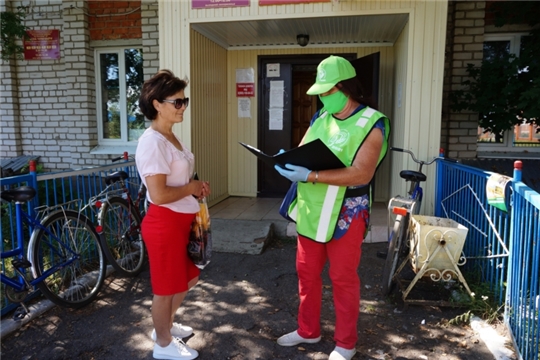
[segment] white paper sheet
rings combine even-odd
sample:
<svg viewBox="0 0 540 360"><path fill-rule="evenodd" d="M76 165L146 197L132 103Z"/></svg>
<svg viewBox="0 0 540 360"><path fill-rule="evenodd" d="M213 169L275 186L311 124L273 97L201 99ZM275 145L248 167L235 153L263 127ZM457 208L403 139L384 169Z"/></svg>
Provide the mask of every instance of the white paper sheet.
<svg viewBox="0 0 540 360"><path fill-rule="evenodd" d="M250 98L238 98L238 117L241 118L251 118L251 102Z"/></svg>

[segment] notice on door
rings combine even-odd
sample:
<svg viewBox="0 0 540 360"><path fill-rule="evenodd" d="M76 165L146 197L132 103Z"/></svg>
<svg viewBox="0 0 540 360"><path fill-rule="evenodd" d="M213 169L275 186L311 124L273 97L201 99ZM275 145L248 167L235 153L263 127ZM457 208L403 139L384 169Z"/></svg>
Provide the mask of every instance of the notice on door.
<svg viewBox="0 0 540 360"><path fill-rule="evenodd" d="M269 130L283 130L283 109L276 108L274 109L269 109Z"/></svg>
<svg viewBox="0 0 540 360"><path fill-rule="evenodd" d="M283 130L283 119L284 97L284 81L280 80L270 81L269 102L269 130Z"/></svg>
<svg viewBox="0 0 540 360"><path fill-rule="evenodd" d="M280 77L280 64L278 63L275 63L271 64L267 64L267 77Z"/></svg>

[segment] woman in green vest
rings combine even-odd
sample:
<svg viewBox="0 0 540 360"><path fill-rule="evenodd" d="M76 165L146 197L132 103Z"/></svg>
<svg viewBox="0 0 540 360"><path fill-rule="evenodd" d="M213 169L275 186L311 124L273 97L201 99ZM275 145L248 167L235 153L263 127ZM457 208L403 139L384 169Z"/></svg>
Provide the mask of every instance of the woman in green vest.
<svg viewBox="0 0 540 360"><path fill-rule="evenodd" d="M334 335L335 347L328 360L350 360L356 352L357 326L360 304L360 282L357 271L360 262L362 242L368 225L370 208L370 183L378 166L386 154L390 129L388 117L371 107L363 95L361 85L350 62L340 56L329 56L318 65L316 82L306 93L318 96L324 106L314 116L300 146L316 139L321 139L326 145L344 164L343 168L315 171L293 164L286 164L284 168L276 165L276 170L283 176L297 184L297 196L289 208L288 215L296 222L298 235L296 265L299 281L299 292L300 302L298 318L298 329L281 337L276 341L283 346L294 346L301 343L315 343L321 340L320 316L322 297L322 281L321 274L326 262L330 263L329 274L332 282L336 322Z"/></svg>

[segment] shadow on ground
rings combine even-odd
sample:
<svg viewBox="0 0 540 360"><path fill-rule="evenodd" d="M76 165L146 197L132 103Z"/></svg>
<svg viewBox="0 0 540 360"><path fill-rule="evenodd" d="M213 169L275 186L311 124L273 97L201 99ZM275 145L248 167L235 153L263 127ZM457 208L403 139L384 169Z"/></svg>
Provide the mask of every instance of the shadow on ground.
<svg viewBox="0 0 540 360"><path fill-rule="evenodd" d="M334 346L333 337L334 315L330 282L325 272L324 277L322 328L322 339L320 343L286 348L276 344L277 337L296 328L297 298L297 279L295 269L295 241L274 241L261 255L245 255L215 252L211 264L202 272L199 284L188 295L176 320L194 327L196 333L185 342L199 351L201 360L232 359L327 359ZM98 300L83 309L71 310L56 307L2 340L1 359L152 359L152 342L149 336L153 327L150 316L151 296L148 270L133 279L110 278ZM359 271L362 281L361 315L359 321L359 339L355 359L494 359L490 352L469 327L445 327L438 324L463 312L462 310L425 306L410 306L406 309L401 305L381 296L380 283L383 261L376 257L376 252L383 249L385 244L363 244L363 256Z"/></svg>

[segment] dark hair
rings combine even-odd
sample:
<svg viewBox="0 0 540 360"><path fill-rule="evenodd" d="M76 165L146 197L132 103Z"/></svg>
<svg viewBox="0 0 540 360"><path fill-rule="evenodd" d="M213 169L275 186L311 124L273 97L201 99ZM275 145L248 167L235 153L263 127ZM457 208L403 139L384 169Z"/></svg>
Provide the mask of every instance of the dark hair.
<svg viewBox="0 0 540 360"><path fill-rule="evenodd" d="M173 95L183 90L187 87L188 82L187 78L183 80L177 77L169 70L163 69L143 84L139 101L139 108L146 118L154 121L158 113L153 104L153 100L156 100L160 102L169 96Z"/></svg>
<svg viewBox="0 0 540 360"><path fill-rule="evenodd" d="M354 100L363 105L376 109L375 104L371 96L366 96L366 93L358 77L355 77L339 82L342 86L343 92L348 95Z"/></svg>

